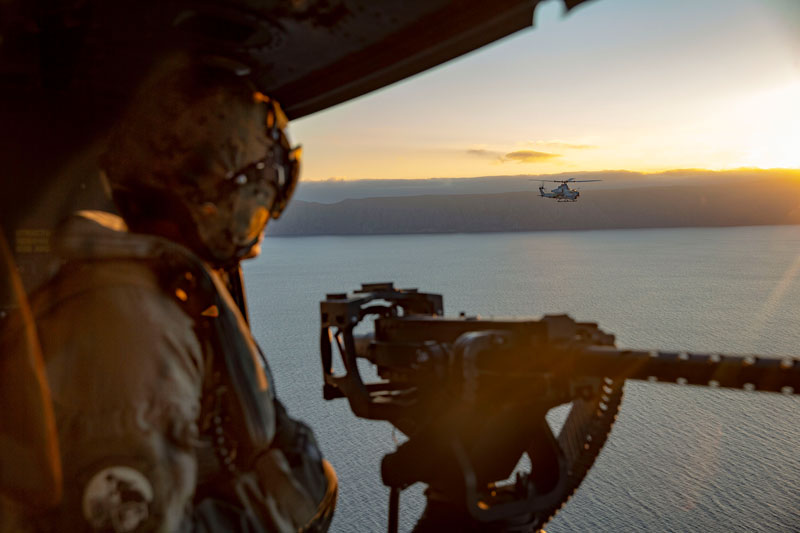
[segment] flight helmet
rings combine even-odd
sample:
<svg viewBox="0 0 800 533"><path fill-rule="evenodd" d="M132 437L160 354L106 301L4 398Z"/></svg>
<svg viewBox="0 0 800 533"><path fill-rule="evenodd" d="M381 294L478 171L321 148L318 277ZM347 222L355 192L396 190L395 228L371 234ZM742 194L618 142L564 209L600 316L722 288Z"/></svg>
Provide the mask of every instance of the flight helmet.
<svg viewBox="0 0 800 533"><path fill-rule="evenodd" d="M299 176L300 148L291 148L287 132L288 120L275 100L257 90L249 81L247 67L224 58L211 57L192 59L182 56L164 61L144 83L110 136L101 166L113 198L131 231L161 235L186 246L215 266L226 267L256 254L268 220L279 217L289 202Z"/></svg>

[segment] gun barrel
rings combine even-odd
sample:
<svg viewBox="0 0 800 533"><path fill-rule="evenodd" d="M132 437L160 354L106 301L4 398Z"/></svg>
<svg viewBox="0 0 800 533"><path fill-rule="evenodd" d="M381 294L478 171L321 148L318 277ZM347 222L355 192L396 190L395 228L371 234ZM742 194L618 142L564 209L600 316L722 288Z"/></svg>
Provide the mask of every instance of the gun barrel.
<svg viewBox="0 0 800 533"><path fill-rule="evenodd" d="M787 357L781 358L676 352L628 350L602 346L589 346L579 352L575 366L587 375L606 376L631 379L774 392L800 394L800 359Z"/></svg>

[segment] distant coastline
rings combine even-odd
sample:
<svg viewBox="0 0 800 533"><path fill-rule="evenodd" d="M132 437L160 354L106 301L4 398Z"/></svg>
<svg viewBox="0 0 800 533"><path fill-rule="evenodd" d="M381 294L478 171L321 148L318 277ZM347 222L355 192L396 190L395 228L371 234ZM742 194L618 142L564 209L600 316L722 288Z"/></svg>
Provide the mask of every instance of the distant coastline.
<svg viewBox="0 0 800 533"><path fill-rule="evenodd" d="M432 194L409 196L402 195L351 199L330 203L295 200L281 219L270 224L268 234L276 236L459 233L685 227L714 227L800 224L800 180L773 177L749 180L733 180L729 183L699 181L689 184L606 189L585 187L579 202L561 203L540 197L535 190L485 194Z"/></svg>

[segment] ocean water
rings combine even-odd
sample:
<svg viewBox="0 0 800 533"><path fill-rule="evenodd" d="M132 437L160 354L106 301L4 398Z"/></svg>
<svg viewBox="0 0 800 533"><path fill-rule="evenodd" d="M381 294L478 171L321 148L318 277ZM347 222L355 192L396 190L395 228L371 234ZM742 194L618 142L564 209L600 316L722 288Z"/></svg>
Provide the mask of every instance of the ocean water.
<svg viewBox="0 0 800 533"><path fill-rule="evenodd" d="M380 458L395 447L391 425L354 418L345 400L323 401L319 357L319 301L326 293L352 291L363 282L394 281L399 286L444 294L445 314L454 315L461 311L489 317L567 312L578 320L595 321L618 337L618 346L800 356L800 227L765 227L665 229L487 234L276 238L266 239L261 257L246 263L245 274L253 331L270 359L279 394L293 415L312 424L325 454L339 474L340 496L332 532L385 532L389 491L380 483ZM766 393L713 390L673 385L628 382L619 418L608 442L577 494L547 527L547 532L800 532L800 398ZM411 530L423 507L422 486L413 486L401 495L401 532Z"/></svg>

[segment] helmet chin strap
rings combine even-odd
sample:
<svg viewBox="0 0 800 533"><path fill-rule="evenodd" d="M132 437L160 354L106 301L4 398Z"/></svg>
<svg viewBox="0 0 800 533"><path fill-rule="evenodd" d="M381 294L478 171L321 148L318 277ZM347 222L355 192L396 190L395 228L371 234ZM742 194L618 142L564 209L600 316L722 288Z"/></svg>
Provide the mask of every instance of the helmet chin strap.
<svg viewBox="0 0 800 533"><path fill-rule="evenodd" d="M234 265L238 265L240 261L249 257L248 255L254 247L258 245L260 238L260 234L248 243L242 246L237 247L235 251L234 255L229 261L225 261L226 269Z"/></svg>
<svg viewBox="0 0 800 533"><path fill-rule="evenodd" d="M227 288L246 323L249 323L249 315L247 305L243 276L240 264L238 262L225 269Z"/></svg>

